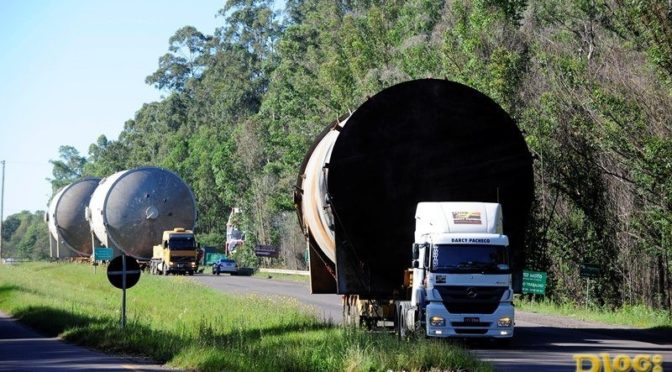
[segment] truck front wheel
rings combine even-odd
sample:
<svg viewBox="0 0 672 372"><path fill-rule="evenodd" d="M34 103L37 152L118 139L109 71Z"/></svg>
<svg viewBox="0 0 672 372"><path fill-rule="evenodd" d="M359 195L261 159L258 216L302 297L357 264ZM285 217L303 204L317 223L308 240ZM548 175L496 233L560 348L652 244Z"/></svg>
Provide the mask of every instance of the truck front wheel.
<svg viewBox="0 0 672 372"><path fill-rule="evenodd" d="M397 304L395 313L396 317L395 322L395 329L397 336L398 340L405 340L407 337L407 331L406 318L404 313L405 309L401 304Z"/></svg>

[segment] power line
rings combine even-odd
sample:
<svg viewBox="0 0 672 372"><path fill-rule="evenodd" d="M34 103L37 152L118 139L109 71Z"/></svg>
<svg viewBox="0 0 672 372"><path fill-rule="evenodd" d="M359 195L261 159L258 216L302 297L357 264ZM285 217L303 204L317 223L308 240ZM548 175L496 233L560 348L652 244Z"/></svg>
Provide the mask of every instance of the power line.
<svg viewBox="0 0 672 372"><path fill-rule="evenodd" d="M28 165L32 165L48 167L52 167L54 165L48 162L26 161L16 161L10 160L8 161L3 161L6 163L11 164Z"/></svg>

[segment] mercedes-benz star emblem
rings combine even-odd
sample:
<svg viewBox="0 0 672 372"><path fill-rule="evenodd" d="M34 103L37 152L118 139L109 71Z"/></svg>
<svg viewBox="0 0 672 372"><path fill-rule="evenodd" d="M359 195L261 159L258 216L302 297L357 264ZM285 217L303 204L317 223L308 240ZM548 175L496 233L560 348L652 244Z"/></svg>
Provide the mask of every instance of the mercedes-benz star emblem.
<svg viewBox="0 0 672 372"><path fill-rule="evenodd" d="M468 297L473 299L477 297L478 294L476 289L473 287L468 287L466 290L466 294Z"/></svg>

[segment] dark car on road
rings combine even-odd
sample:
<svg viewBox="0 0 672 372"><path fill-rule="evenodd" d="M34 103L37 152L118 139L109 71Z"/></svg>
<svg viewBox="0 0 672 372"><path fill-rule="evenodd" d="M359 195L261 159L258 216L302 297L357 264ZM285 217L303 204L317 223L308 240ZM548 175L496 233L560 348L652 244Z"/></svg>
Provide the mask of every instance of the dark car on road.
<svg viewBox="0 0 672 372"><path fill-rule="evenodd" d="M220 273L228 273L234 276L238 271L238 267L236 261L231 259L226 259L222 258L215 262L212 266L212 275L220 275Z"/></svg>

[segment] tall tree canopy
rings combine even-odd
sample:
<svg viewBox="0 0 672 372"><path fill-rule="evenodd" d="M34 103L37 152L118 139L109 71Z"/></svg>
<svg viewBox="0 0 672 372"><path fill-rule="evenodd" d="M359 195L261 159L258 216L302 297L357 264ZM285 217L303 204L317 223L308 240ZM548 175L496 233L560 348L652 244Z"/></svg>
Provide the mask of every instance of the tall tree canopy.
<svg viewBox="0 0 672 372"><path fill-rule="evenodd" d="M78 150L72 146L59 146L59 155L60 159L56 160L49 160L53 167L52 173L54 177L53 179L48 179L52 186L52 190L55 192L62 187L67 185L78 179L82 176L84 168L87 162L86 158L80 155Z"/></svg>

